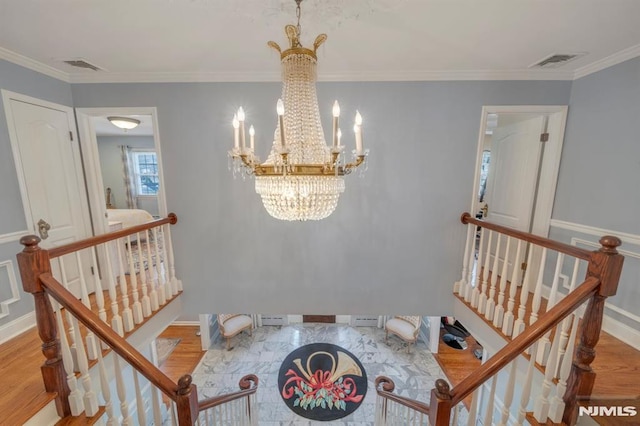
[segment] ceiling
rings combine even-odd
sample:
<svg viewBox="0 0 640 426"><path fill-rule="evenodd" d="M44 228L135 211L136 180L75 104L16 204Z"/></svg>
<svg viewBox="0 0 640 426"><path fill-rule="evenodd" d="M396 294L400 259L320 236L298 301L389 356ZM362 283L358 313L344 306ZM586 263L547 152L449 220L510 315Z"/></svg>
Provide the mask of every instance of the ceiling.
<svg viewBox="0 0 640 426"><path fill-rule="evenodd" d="M550 79L572 79L640 55L640 0L303 0L302 5L302 43L309 46L318 33L328 33L328 40L319 51L319 80L363 80ZM26 0L18 1L0 0L0 57L70 82L163 81L277 81L280 77L278 55L265 45L270 39L285 46L284 24L295 23L295 0L91 0ZM555 53L585 53L581 58L552 69L530 69L531 65ZM105 70L95 71L72 68L61 60L82 58Z"/></svg>

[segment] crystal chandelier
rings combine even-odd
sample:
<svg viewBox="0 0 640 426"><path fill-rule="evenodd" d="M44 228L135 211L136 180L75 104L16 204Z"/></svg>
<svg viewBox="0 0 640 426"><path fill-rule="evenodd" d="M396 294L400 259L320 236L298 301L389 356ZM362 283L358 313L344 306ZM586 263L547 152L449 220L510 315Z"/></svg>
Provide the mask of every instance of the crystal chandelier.
<svg viewBox="0 0 640 426"><path fill-rule="evenodd" d="M356 111L354 130L356 147L349 162L345 161L344 146L340 145L342 135L339 125L340 108L337 101L333 105L332 145L328 146L325 141L316 94L316 51L328 37L324 34L317 36L313 44L313 49L303 47L300 42L300 0L296 0L297 26L288 25L284 28L291 46L283 51L277 43L270 41L268 45L279 52L281 57L283 83L282 98L278 100L276 110L278 119L271 151L267 159L262 163L255 154L255 130L253 126L249 126L249 145L247 146L245 134L245 112L241 106L233 117L234 147L229 153L230 165L234 175L255 176L255 188L269 214L277 219L293 221L318 220L328 217L335 209L340 195L345 189L343 176L350 173L358 167L361 173L365 172L368 150L362 150L362 116Z"/></svg>

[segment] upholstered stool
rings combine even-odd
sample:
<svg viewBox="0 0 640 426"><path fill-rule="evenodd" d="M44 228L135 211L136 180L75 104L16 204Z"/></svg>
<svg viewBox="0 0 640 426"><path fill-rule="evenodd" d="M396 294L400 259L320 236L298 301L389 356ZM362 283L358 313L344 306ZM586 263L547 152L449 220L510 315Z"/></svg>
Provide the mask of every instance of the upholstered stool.
<svg viewBox="0 0 640 426"><path fill-rule="evenodd" d="M220 333L226 340L226 349L231 350L230 342L231 338L245 330L249 330L249 335L251 335L253 323L252 319L250 316L242 314L218 314L217 316Z"/></svg>
<svg viewBox="0 0 640 426"><path fill-rule="evenodd" d="M385 341L388 341L389 333L393 333L408 343L407 352L410 352L411 344L416 343L421 323L421 316L395 316L395 317L387 321L385 327Z"/></svg>

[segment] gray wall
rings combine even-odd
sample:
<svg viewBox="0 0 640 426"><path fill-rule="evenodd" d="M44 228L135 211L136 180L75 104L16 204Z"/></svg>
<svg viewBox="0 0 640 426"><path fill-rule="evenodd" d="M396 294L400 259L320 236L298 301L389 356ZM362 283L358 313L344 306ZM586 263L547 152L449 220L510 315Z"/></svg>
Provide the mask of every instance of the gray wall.
<svg viewBox="0 0 640 426"><path fill-rule="evenodd" d="M120 146L124 145L134 148L147 148L151 150L155 149L153 136L98 136L97 141L104 189L111 187L113 196L112 202L116 208L123 209L127 209L126 192L123 177L121 153ZM139 204L138 208L152 207L147 210L154 215L158 215L158 208L157 197L151 197L152 199L143 206Z"/></svg>
<svg viewBox="0 0 640 426"><path fill-rule="evenodd" d="M356 108L364 115L364 144L371 150L369 170L364 178L348 176L347 187L334 214L321 222L292 223L273 220L265 211L251 181L234 180L227 166L227 151L232 145L231 117L240 104L247 110L248 120L257 128L257 151L263 158L268 151L275 124L274 104L280 93L280 83L82 84L72 86L75 107L157 106L168 206L181 218L173 230L177 268L185 284L185 319L197 319L197 313L241 311L271 313L397 313L433 315L451 314L452 301L451 284L459 278L465 230L459 222L460 213L469 207L482 105L535 104L568 104L571 82L537 81L471 82L321 83L318 90L325 126L329 124L332 100L340 100L344 129L348 129ZM344 144L353 146L352 132L345 131Z"/></svg>
<svg viewBox="0 0 640 426"><path fill-rule="evenodd" d="M591 244L579 243L581 247L592 249L604 230L617 234L624 233L634 235L633 242L630 238L621 248L627 252L623 271L617 295L608 300L631 315L607 309L607 314L635 329L640 329L638 314L640 263L640 223L636 217L640 207L640 58L636 58L574 81L572 85L568 120L553 214L554 219L578 225L578 230L571 230L552 225L550 237L568 242L575 238Z"/></svg>
<svg viewBox="0 0 640 426"><path fill-rule="evenodd" d="M0 101L0 235L18 232L27 229L14 161L8 131L4 106ZM63 105L72 106L72 101L70 85L61 81L24 68L0 59L0 88ZM33 303L32 296L21 292L22 287L18 276L18 285L20 289L21 299L17 302L9 305L10 316L0 319L0 327L13 320L33 310ZM15 274L19 275L14 255L23 248L16 242L0 244L0 263L11 259ZM4 268L0 272L0 300L6 300L10 294L7 274Z"/></svg>

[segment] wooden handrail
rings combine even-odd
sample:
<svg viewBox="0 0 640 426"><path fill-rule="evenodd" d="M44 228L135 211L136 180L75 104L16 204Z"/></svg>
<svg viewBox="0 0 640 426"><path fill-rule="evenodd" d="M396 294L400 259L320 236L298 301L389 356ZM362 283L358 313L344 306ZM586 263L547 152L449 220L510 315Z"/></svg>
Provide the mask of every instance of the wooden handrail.
<svg viewBox="0 0 640 426"><path fill-rule="evenodd" d="M385 376L378 376L375 380L375 386L378 395L393 401L414 410L427 415L429 414L430 409L429 405L416 400L398 395L393 393L395 386L393 380Z"/></svg>
<svg viewBox="0 0 640 426"><path fill-rule="evenodd" d="M223 404L249 396L256 393L259 382L257 375L250 374L245 376L240 379L239 386L242 390L232 393L213 397L198 401L198 407L200 412Z"/></svg>
<svg viewBox="0 0 640 426"><path fill-rule="evenodd" d="M49 273L43 273L39 277L46 292L71 313L101 340L105 342L111 349L125 360L153 384L174 401L178 398L179 385L175 383L160 370L142 355L130 344L109 327L106 323L101 320L72 294L66 289Z"/></svg>
<svg viewBox="0 0 640 426"><path fill-rule="evenodd" d="M525 241L578 258L589 261L592 255L591 251L567 244L548 239L543 237L516 230L500 225L474 218L470 213L466 212L461 215L461 222L464 224L474 224L481 227L499 232L499 233L513 237Z"/></svg>
<svg viewBox="0 0 640 426"><path fill-rule="evenodd" d="M457 404L470 394L483 383L524 352L530 346L575 310L584 302L596 293L600 285L600 280L595 277L588 277L585 281L532 324L483 364L464 379L450 391L452 405Z"/></svg>
<svg viewBox="0 0 640 426"><path fill-rule="evenodd" d="M58 257L100 244L133 234L139 232L144 231L166 224L176 224L178 219L176 214L170 212L166 218L156 220L117 231L103 234L59 246L48 250L50 259Z"/></svg>

